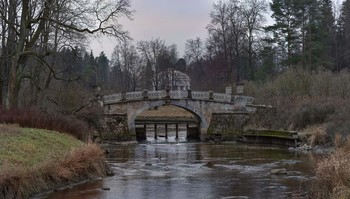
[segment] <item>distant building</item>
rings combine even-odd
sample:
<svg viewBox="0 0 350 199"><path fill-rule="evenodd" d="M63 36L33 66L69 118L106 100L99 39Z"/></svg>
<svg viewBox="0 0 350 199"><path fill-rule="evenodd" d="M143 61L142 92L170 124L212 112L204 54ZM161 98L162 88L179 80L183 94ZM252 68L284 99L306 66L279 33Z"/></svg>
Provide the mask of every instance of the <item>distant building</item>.
<svg viewBox="0 0 350 199"><path fill-rule="evenodd" d="M190 77L186 74L182 72L172 69L169 68L167 71L160 72L158 75L154 77L152 82L154 91L155 90L161 90L166 89L174 90L185 91L190 89L190 81L191 81ZM157 82L158 84L158 89L157 88Z"/></svg>

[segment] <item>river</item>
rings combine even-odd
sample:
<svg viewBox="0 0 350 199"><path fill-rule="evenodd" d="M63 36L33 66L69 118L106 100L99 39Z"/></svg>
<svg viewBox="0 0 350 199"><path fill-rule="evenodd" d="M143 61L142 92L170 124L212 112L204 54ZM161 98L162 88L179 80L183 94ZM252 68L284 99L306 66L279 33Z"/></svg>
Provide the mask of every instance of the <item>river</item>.
<svg viewBox="0 0 350 199"><path fill-rule="evenodd" d="M288 151L287 147L234 143L223 143L217 144L213 143L187 142L185 138L185 132L183 128L179 132L179 140L175 140L175 133L169 132L169 139L160 138L156 141L151 129L147 129L147 142L134 144L109 143L104 146L110 151L107 159L115 174L114 176L92 181L46 195L44 198L51 199L153 199L157 198L176 199L215 199L252 198L256 199L275 198L304 198L308 188L312 181L314 175L313 170L313 156L309 153L298 153ZM285 175L270 175L270 169L284 168L289 172Z"/></svg>

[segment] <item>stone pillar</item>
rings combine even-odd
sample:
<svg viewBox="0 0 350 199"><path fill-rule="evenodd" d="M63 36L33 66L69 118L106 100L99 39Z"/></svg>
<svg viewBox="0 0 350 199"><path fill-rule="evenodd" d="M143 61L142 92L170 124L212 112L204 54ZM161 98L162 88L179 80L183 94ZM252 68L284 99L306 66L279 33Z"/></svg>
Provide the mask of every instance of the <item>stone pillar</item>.
<svg viewBox="0 0 350 199"><path fill-rule="evenodd" d="M236 86L236 94L239 95L243 95L244 91L244 83L237 83Z"/></svg>
<svg viewBox="0 0 350 199"><path fill-rule="evenodd" d="M135 129L136 133L136 140L139 141L145 141L147 139L146 136L146 129L144 128L137 128Z"/></svg>
<svg viewBox="0 0 350 199"><path fill-rule="evenodd" d="M187 97L188 99L192 99L192 93L190 89L186 90L188 91L188 96Z"/></svg>
<svg viewBox="0 0 350 199"><path fill-rule="evenodd" d="M128 128L127 115L125 114L107 114L105 115L104 115L102 120L101 123L101 130L100 128L101 135L101 139L104 140L126 141L136 140L136 134L131 133L129 127Z"/></svg>
<svg viewBox="0 0 350 199"><path fill-rule="evenodd" d="M168 87L166 90L166 94L165 98L168 99L170 99L170 91Z"/></svg>
<svg viewBox="0 0 350 199"><path fill-rule="evenodd" d="M178 128L178 123L176 123L176 139L178 139L179 138L178 133L179 129Z"/></svg>
<svg viewBox="0 0 350 199"><path fill-rule="evenodd" d="M200 138L200 132L198 126L194 125L190 125L192 126L188 126L187 131L187 139L192 140L190 139L199 140Z"/></svg>
<svg viewBox="0 0 350 199"><path fill-rule="evenodd" d="M214 92L213 91L209 91L209 100L214 100L214 97L213 96Z"/></svg>
<svg viewBox="0 0 350 199"><path fill-rule="evenodd" d="M168 139L168 124L166 122L165 127L165 139Z"/></svg>
<svg viewBox="0 0 350 199"><path fill-rule="evenodd" d="M145 100L149 99L148 94L148 90L144 90L143 93L143 99Z"/></svg>
<svg viewBox="0 0 350 199"><path fill-rule="evenodd" d="M122 97L121 101L126 101L126 92L122 92L121 95L122 93Z"/></svg>
<svg viewBox="0 0 350 199"><path fill-rule="evenodd" d="M154 139L158 139L157 132L157 124L154 124Z"/></svg>

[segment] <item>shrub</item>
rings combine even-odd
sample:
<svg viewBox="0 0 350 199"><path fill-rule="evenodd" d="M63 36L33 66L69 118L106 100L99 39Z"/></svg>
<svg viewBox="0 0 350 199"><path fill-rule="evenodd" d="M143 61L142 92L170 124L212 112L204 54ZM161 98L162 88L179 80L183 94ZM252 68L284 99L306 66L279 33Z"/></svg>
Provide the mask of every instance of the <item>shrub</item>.
<svg viewBox="0 0 350 199"><path fill-rule="evenodd" d="M310 125L319 124L326 122L330 115L331 115L335 112L336 108L339 104L337 104L332 100L314 98L305 101L298 105L294 111L293 111L290 120L291 118L291 123L293 123L295 129L302 129Z"/></svg>
<svg viewBox="0 0 350 199"><path fill-rule="evenodd" d="M88 138L89 129L87 123L72 116L65 116L59 113L46 113L42 112L37 109L33 108L23 108L19 109L14 109L8 110L0 109L0 123L17 124L23 127L46 129L70 134L81 140Z"/></svg>

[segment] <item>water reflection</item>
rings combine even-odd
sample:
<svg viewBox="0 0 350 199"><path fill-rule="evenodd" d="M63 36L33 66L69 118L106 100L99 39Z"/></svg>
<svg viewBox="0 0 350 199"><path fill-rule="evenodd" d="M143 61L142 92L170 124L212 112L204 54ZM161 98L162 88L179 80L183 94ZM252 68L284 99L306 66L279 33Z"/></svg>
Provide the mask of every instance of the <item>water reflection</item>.
<svg viewBox="0 0 350 199"><path fill-rule="evenodd" d="M303 198L303 193L307 190L307 186L313 178L312 163L308 154L300 154L288 152L285 148L236 144L229 144L179 143L151 143L128 145L111 144L107 147L110 151L108 160L116 175L114 176L80 185L70 189L50 194L46 198L53 199L64 198L68 199L99 198L103 199L116 198L143 198L147 199L160 198L233 198L239 196L250 198ZM289 171L287 175L270 175L269 171L274 168L285 168Z"/></svg>

